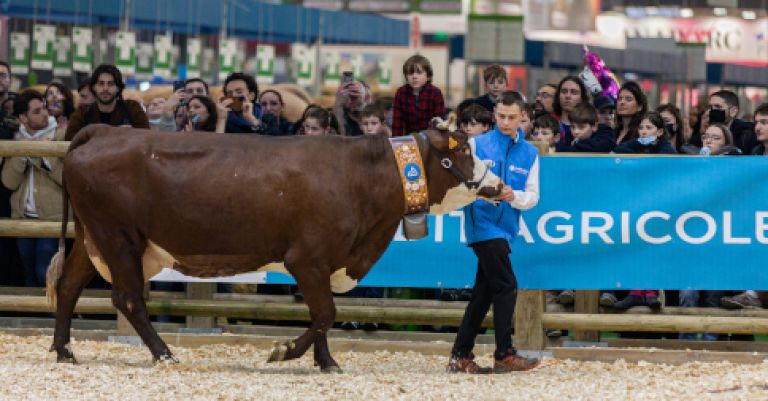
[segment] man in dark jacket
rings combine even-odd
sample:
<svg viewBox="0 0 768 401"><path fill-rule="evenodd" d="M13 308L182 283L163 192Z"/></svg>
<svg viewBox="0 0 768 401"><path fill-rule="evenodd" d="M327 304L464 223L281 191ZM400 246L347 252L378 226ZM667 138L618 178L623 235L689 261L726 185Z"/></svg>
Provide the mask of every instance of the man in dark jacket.
<svg viewBox="0 0 768 401"><path fill-rule="evenodd" d="M124 100L121 93L125 87L121 73L115 65L103 64L96 68L90 79L90 88L97 101L90 105L79 107L71 116L67 129L65 139L70 140L84 127L90 124L104 123L114 126L130 126L137 128L149 129L150 125L146 114L139 103L131 100Z"/></svg>
<svg viewBox="0 0 768 401"><path fill-rule="evenodd" d="M710 124L717 123L722 123L728 126L733 136L735 146L739 148L744 155L749 155L757 144L754 128L754 124L737 118L740 113L738 96L734 92L727 90L722 90L712 94L709 98L708 105L708 115Z"/></svg>

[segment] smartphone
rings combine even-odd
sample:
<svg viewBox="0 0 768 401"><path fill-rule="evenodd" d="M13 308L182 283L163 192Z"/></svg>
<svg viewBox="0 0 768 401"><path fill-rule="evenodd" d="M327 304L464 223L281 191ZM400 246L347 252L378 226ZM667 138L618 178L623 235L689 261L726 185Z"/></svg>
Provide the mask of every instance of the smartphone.
<svg viewBox="0 0 768 401"><path fill-rule="evenodd" d="M352 71L344 71L342 74L342 83L346 84L347 83L352 82L354 79L354 75Z"/></svg>
<svg viewBox="0 0 768 401"><path fill-rule="evenodd" d="M183 80L175 80L173 84L173 91L175 92L185 86L185 81Z"/></svg>
<svg viewBox="0 0 768 401"><path fill-rule="evenodd" d="M227 98L232 100L232 101L229 106L229 108L233 111L240 112L244 109L243 108L244 97L227 97Z"/></svg>

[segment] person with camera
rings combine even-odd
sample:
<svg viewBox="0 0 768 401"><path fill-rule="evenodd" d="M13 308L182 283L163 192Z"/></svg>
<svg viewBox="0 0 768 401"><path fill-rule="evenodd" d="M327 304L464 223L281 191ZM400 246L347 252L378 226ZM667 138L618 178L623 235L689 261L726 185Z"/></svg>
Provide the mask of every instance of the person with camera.
<svg viewBox="0 0 768 401"><path fill-rule="evenodd" d="M364 134L361 125L361 114L363 109L368 105L373 104L373 97L371 92L363 81L354 80L353 71L345 71L342 75L342 81L336 94L336 101L333 110L335 117L339 121L341 130L340 134L346 136L360 136Z"/></svg>
<svg viewBox="0 0 768 401"><path fill-rule="evenodd" d="M11 217L15 219L28 219L54 221L61 221L64 210L61 200L63 162L61 158L16 156L6 159L2 169L2 185L12 191L10 199ZM14 105L14 113L21 124L13 139L19 141L59 141L64 139L64 130L57 127L56 118L50 115L43 96L34 90L27 90L18 96ZM23 237L15 239L24 269L25 282L28 287L45 287L45 276L50 260L57 251L58 243L57 238L28 238Z"/></svg>
<svg viewBox="0 0 768 401"><path fill-rule="evenodd" d="M710 95L708 102L708 108L704 113L702 120L701 132L705 133L709 124L723 124L729 129L733 136L733 145L739 148L743 155L749 155L758 144L756 137L754 124L737 118L739 114L740 109L738 96L734 92L727 90L721 90Z"/></svg>
<svg viewBox="0 0 768 401"><path fill-rule="evenodd" d="M94 104L79 107L71 117L66 132L66 140L71 140L80 129L90 124L101 123L116 126L130 126L137 128L149 129L150 125L146 114L141 105L134 100L123 100L122 93L125 87L120 70L115 65L103 64L96 68L90 79L90 87L97 100Z"/></svg>

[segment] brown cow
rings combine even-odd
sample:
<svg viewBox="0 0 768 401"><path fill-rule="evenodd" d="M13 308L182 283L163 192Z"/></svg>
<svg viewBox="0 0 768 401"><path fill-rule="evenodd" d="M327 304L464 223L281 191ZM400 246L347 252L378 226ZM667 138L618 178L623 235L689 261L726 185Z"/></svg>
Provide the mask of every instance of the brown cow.
<svg viewBox="0 0 768 401"><path fill-rule="evenodd" d="M61 257L51 263L48 276L49 297L57 303L55 332L51 350L57 351L57 361L76 362L69 346L72 311L83 288L98 272L113 284L112 302L128 319L156 360L177 360L152 327L142 295L145 282L166 265L190 276L209 277L256 271L284 271L295 279L310 310L311 326L302 336L275 347L269 361L289 360L300 357L314 343L314 359L323 371L340 370L328 351L326 333L333 323L336 311L331 291L346 292L362 279L387 248L405 212L404 190L388 137L277 137L191 133L183 135L90 124L74 137L64 161L64 202L70 199L76 226L75 246L64 264ZM430 129L415 136L423 160L431 213L444 213L482 197L498 196L502 183L474 154L474 142L462 134Z"/></svg>

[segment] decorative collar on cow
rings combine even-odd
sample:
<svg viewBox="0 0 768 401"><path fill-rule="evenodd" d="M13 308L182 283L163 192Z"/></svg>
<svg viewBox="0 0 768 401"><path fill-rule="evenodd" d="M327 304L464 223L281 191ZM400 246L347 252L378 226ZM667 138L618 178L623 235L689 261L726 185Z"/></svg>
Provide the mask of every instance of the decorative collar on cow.
<svg viewBox="0 0 768 401"><path fill-rule="evenodd" d="M406 214L428 213L429 207L428 186L424 166L416 139L417 135L424 140L433 154L439 159L441 166L450 172L459 182L463 183L471 190L477 190L489 170L487 166L483 175L479 180L475 181L466 178L450 159L429 140L425 132L421 131L417 134L390 139L404 191ZM434 128L448 132L448 150L461 149L468 145L466 138L460 138L451 134L456 131L455 116L451 115L447 121L436 117L431 124Z"/></svg>

